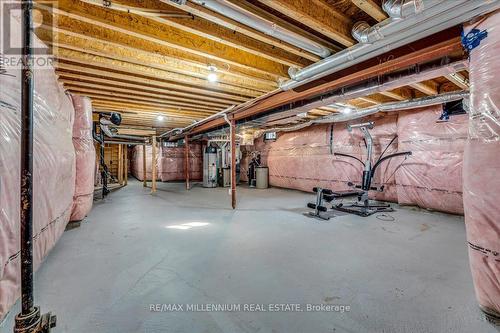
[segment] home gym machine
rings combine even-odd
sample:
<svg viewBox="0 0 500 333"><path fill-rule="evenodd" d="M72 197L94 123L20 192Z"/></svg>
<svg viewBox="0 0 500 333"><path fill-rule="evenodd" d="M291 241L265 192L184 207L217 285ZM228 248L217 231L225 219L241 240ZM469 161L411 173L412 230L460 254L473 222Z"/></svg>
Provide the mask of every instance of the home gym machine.
<svg viewBox="0 0 500 333"><path fill-rule="evenodd" d="M376 187L372 186L372 181L378 167L383 162L393 157L402 156L406 158L412 154L410 151L400 152L395 153L384 156L387 150L397 138L397 135L390 141L376 161L372 164L373 139L369 132L374 126L373 121L347 126L347 130L351 133L354 128L359 128L363 134L367 152L367 157L365 163L357 157L348 154L338 153L334 153L335 156L350 158L355 160L363 165L363 170L361 184L347 183L353 190L335 191L316 187L312 189L316 194L316 203L308 203L308 207L315 210L307 215L327 220L333 215L327 213L327 207L323 205L323 201L330 202L336 199L341 199L353 197L357 198L357 202L346 205L342 203L332 205L332 209L335 210L358 215L359 216L366 217L379 212L391 212L395 210L388 203L375 203L369 199L369 191L377 191L382 192L385 186Z"/></svg>

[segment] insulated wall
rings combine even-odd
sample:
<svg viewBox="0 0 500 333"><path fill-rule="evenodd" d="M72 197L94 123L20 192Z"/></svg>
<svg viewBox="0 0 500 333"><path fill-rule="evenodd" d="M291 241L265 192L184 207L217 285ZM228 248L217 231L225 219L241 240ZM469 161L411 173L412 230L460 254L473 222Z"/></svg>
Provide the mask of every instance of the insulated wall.
<svg viewBox="0 0 500 333"><path fill-rule="evenodd" d="M34 74L35 83L34 108L34 152L33 217L34 221L33 240L35 269L39 266L42 260L62 234L69 219L73 205L73 196L75 185L75 154L72 139L73 116L74 112L71 101L57 82L53 68L48 65L42 69L35 69ZM21 84L20 69L6 68L0 75L0 320L20 295L20 248L19 244L20 218L20 130ZM11 26L11 37L21 41L20 25L17 23ZM42 47L40 40L35 40L36 47Z"/></svg>
<svg viewBox="0 0 500 333"><path fill-rule="evenodd" d="M73 128L73 144L75 149L76 159L76 178L75 191L73 199L73 208L71 216L71 221L78 221L83 220L90 211L93 203L94 183L96 155L92 133L92 108L91 99L73 94L72 99L75 112L75 118Z"/></svg>
<svg viewBox="0 0 500 333"><path fill-rule="evenodd" d="M500 13L498 12L465 29L465 34L474 29L487 33L486 39L480 41L480 45L470 51L471 110L469 124L469 139L466 144L463 173L464 185L464 199L465 219L469 249L470 264L478 302L484 311L500 319L500 206L498 197L500 192L500 87L498 80L500 73Z"/></svg>
<svg viewBox="0 0 500 333"><path fill-rule="evenodd" d="M415 205L440 211L458 214L463 214L462 181L463 154L467 136L468 115L453 115L448 122L436 122L442 111L441 105L420 110L410 110L399 113L398 124L398 142L400 150L412 151L412 155L396 173L397 193L398 203L403 204Z"/></svg>
<svg viewBox="0 0 500 333"><path fill-rule="evenodd" d="M138 145L133 147L130 166L130 172L137 180L144 181L143 153L143 145ZM152 179L152 146L147 144L146 149L146 180L151 181ZM161 167L160 159L161 152L159 147L157 147L156 152L156 169L157 167L156 177L157 181L160 177Z"/></svg>
<svg viewBox="0 0 500 333"><path fill-rule="evenodd" d="M374 116L354 121L356 123L375 121L375 127L370 132L373 138L373 162L387 148L385 155L400 151L412 151L414 155L407 157L396 157L385 161L377 168L373 182L374 186L384 186L384 192L373 192L369 194L374 198L459 214L463 212L461 171L463 149L466 135L467 123L467 116L455 116L447 123L435 123L442 111L442 106L399 112L395 112L381 116ZM263 165L269 167L271 185L281 187L309 191L316 186L338 190L349 189L348 182L361 183L362 164L354 159L333 154L340 153L352 155L362 160L366 160L366 147L360 130L347 131L347 123L336 123L327 125L315 125L296 132L280 132L276 141L265 142L262 138L255 140L253 150L261 152Z"/></svg>
<svg viewBox="0 0 500 333"><path fill-rule="evenodd" d="M185 174L184 170L186 161L185 154L185 147L161 147L161 158L160 177L162 181L166 181L185 180ZM202 168L203 160L201 144L197 143L190 143L189 148L189 175L191 180L202 180Z"/></svg>

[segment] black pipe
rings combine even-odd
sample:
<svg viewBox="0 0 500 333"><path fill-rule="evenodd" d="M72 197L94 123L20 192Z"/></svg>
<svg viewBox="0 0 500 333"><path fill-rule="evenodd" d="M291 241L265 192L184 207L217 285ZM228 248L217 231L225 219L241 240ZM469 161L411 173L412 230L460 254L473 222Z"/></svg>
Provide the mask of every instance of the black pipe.
<svg viewBox="0 0 500 333"><path fill-rule="evenodd" d="M23 27L22 36L23 40L22 55L22 59L21 108L21 184L20 210L21 240L21 295L22 301L21 314L25 316L32 313L34 309L33 284L33 244L32 244L33 232L33 125L34 80L32 66L32 38L33 28L32 24L33 20L32 15L32 1L23 1L22 5L23 19L22 23Z"/></svg>
<svg viewBox="0 0 500 333"><path fill-rule="evenodd" d="M33 19L32 12L33 4L32 0L21 1L22 17L22 59L21 82L21 122L20 145L20 250L21 272L21 312L15 318L14 333L48 333L56 324L56 317L49 313L41 315L39 307L34 305L33 261L33 153L34 131L34 83L33 60Z"/></svg>

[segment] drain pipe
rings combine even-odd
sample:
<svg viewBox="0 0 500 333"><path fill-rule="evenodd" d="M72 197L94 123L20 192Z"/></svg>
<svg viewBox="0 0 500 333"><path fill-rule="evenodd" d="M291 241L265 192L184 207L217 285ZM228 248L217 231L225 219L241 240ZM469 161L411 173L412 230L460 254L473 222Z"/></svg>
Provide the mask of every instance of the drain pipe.
<svg viewBox="0 0 500 333"><path fill-rule="evenodd" d="M225 0L190 0L195 3L203 6L211 10L252 28L265 34L271 36L319 56L323 58L328 57L331 53L329 49L320 44L310 40L300 35L286 29L274 23L245 10Z"/></svg>
<svg viewBox="0 0 500 333"><path fill-rule="evenodd" d="M442 104L463 99L467 100L470 96L469 92L452 92L434 96L430 96L399 102L386 103L372 107L356 110L348 114L338 114L327 116L307 122L288 127L279 127L257 130L254 134L254 139L268 132L275 132L286 131L284 132L296 131L310 126L315 124L319 124L343 122L353 120L371 115L380 112L390 112L399 111L435 105Z"/></svg>
<svg viewBox="0 0 500 333"><path fill-rule="evenodd" d="M33 259L33 159L34 125L34 83L33 60L33 0L22 1L21 7L22 11L22 48L21 105L20 180L20 250L21 280L21 312L16 316L14 331L19 333L38 332L50 332L51 328L56 327L56 317L50 313L41 315L40 308L34 304Z"/></svg>
<svg viewBox="0 0 500 333"><path fill-rule="evenodd" d="M301 70L290 73L292 79L280 85L283 90L289 90L352 66L387 52L430 35L462 23L480 15L493 11L500 8L500 1L484 0L457 0L453 1L433 0L400 1L403 5L400 10L395 6L384 6L392 17L370 28L360 24L356 25L355 35L362 42L335 54Z"/></svg>

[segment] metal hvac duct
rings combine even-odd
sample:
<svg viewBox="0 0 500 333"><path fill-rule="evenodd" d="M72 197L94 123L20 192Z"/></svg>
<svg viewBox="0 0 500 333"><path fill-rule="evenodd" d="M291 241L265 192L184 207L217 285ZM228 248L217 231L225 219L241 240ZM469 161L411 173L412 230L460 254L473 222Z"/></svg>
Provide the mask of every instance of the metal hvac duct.
<svg viewBox="0 0 500 333"><path fill-rule="evenodd" d="M420 0L384 0L382 6L383 10L392 18L398 19L407 17L415 14L425 9L424 5L429 6L439 4L440 0L428 1L424 4L424 1ZM431 3L434 2L434 4Z"/></svg>
<svg viewBox="0 0 500 333"><path fill-rule="evenodd" d="M341 113L324 117L289 127L277 127L260 130L257 130L254 134L255 139L265 133L271 132L290 131L295 131L315 124L344 122L360 118L380 112L385 112L398 111L435 105L463 99L467 100L469 97L469 92L451 92L433 96L428 96L420 98L397 102L386 103L372 107L355 110L348 114L343 114Z"/></svg>
<svg viewBox="0 0 500 333"><path fill-rule="evenodd" d="M145 137L136 136L120 135L115 133L116 129L114 132L109 126L111 125L115 125L114 123L109 120L105 118L101 118L100 121L100 127L101 129L107 137L115 139L137 140L141 140L146 141Z"/></svg>
<svg viewBox="0 0 500 333"><path fill-rule="evenodd" d="M330 50L322 45L284 28L272 22L260 17L241 8L225 0L191 0L193 2L206 7L211 10L230 18L254 29L283 41L324 58L331 54Z"/></svg>
<svg viewBox="0 0 500 333"><path fill-rule="evenodd" d="M363 27L363 34L360 38L363 42L346 49L335 54L301 70L291 73L292 79L281 85L282 90L292 89L300 85L320 78L385 53L390 49L394 49L467 21L473 18L500 8L500 1L492 0L419 0L414 14L401 19L393 18L388 19L368 29ZM399 11L403 16L411 12L408 6Z"/></svg>
<svg viewBox="0 0 500 333"><path fill-rule="evenodd" d="M353 26L352 31L352 35L354 39L361 43L367 43L368 41L368 37L371 27L368 23L364 21L359 21L361 22L356 22Z"/></svg>

